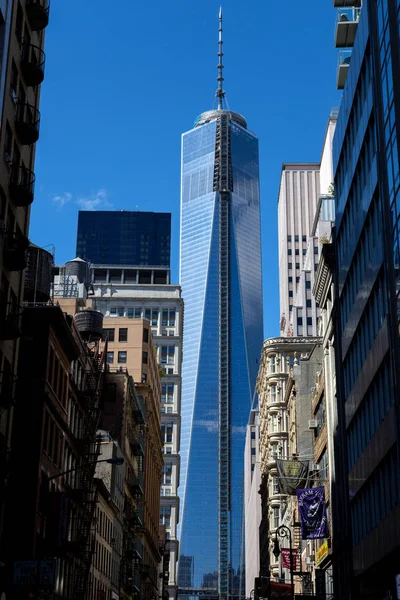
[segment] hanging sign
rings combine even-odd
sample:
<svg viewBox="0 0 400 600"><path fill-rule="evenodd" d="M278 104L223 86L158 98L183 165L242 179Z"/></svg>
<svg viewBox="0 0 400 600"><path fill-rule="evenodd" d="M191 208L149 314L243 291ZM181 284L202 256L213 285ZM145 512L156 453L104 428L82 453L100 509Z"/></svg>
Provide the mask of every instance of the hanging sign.
<svg viewBox="0 0 400 600"><path fill-rule="evenodd" d="M318 488L298 489L296 491L301 527L302 539L319 539L328 537L328 527L326 513L326 508L324 487L316 487Z"/></svg>

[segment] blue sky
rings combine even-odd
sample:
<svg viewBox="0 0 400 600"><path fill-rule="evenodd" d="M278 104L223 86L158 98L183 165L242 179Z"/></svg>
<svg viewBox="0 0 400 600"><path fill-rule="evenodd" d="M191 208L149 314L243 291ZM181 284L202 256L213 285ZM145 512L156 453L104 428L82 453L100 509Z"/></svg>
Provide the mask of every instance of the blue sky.
<svg viewBox="0 0 400 600"><path fill-rule="evenodd" d="M131 0L83 0L77 5L68 0L52 2L50 23L46 32L46 74L41 93L41 133L36 156L36 192L31 214L30 236L33 242L43 246L55 244L56 262L61 264L75 256L77 217L79 209L113 209L163 211L172 211L172 279L178 281L180 170L180 134L191 128L198 114L213 107L216 77L219 0L154 0L150 3ZM279 334L277 227L277 201L281 164L287 161L319 161L329 110L341 101L335 87L337 56L333 43L335 12L330 1L319 1L317 10L295 0L280 2L226 0L224 4L224 83L230 108L243 114L260 141L265 337Z"/></svg>

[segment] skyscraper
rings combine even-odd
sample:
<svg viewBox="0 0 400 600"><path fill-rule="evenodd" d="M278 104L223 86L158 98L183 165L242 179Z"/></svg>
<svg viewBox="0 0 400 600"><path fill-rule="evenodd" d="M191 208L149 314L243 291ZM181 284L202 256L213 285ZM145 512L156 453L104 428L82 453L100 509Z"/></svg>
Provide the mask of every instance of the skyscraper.
<svg viewBox="0 0 400 600"><path fill-rule="evenodd" d="M180 278L185 305L184 349L182 380L181 487L181 557L192 558L193 584L189 589L178 581L181 595L195 596L206 587L209 593L223 598L243 591L242 550L243 460L245 436L256 380L263 337L258 146L258 138L247 130L245 117L224 108L224 97L222 69L222 12L220 12L219 27L218 108L203 113L197 118L193 129L185 133L182 138Z"/></svg>
<svg viewBox="0 0 400 600"><path fill-rule="evenodd" d="M160 213L120 210L122 211L79 211L77 243L77 256L94 264L111 265L129 265L170 266L171 213Z"/></svg>

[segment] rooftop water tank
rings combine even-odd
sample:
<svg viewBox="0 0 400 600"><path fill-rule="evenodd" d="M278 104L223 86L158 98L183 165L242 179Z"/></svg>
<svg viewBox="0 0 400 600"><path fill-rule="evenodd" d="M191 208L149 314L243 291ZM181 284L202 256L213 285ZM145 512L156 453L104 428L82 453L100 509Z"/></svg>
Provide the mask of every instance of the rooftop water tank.
<svg viewBox="0 0 400 600"><path fill-rule="evenodd" d="M65 265L65 276L76 276L79 282L79 283L83 283L87 285L89 282L89 263L78 257L68 262Z"/></svg>
<svg viewBox="0 0 400 600"><path fill-rule="evenodd" d="M25 302L47 302L50 298L50 293L53 274L53 257L51 253L31 243L27 250L27 267L25 271L24 298Z"/></svg>
<svg viewBox="0 0 400 600"><path fill-rule="evenodd" d="M89 308L75 313L74 319L78 330L84 340L90 340L94 341L101 338L103 329L103 314L99 311Z"/></svg>

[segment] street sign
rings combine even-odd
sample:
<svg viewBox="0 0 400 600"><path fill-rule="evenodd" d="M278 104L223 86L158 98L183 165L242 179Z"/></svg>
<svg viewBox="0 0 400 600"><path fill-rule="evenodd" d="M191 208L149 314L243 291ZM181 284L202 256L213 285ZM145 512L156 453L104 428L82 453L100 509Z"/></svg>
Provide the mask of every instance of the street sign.
<svg viewBox="0 0 400 600"><path fill-rule="evenodd" d="M34 560L22 561L14 561L14 575L13 579L14 585L38 585L42 587L54 586L55 580L56 560L44 560L38 561ZM38 565L40 565L40 573L38 578Z"/></svg>

